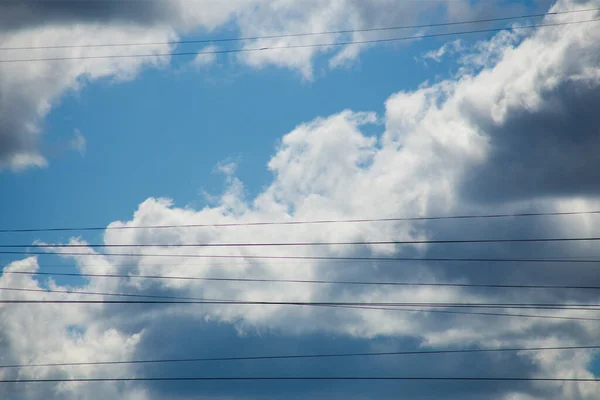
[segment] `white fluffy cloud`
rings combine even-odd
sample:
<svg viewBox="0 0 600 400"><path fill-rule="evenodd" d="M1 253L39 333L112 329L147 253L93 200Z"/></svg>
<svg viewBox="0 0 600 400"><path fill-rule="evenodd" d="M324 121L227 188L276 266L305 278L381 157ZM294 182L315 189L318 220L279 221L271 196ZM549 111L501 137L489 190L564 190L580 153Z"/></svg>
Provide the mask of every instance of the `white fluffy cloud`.
<svg viewBox="0 0 600 400"><path fill-rule="evenodd" d="M67 359L73 362L83 362L93 359L101 360L126 359L131 357L139 341L139 334L127 335L107 327L99 316L99 309L76 307L65 308L58 305L46 304L41 306L21 305L4 305L0 307L0 319L2 323L0 338L2 349L0 360L3 365L18 363L60 363ZM89 386L73 383L65 383L53 386L50 390L42 385L21 387L0 386L0 395L5 398L72 398L104 399L106 395L118 398L120 390L118 385L107 384L100 392ZM22 369L4 368L0 371L1 379L40 379L90 377L111 373L128 374L131 370L126 366L92 366L80 368L54 366ZM39 290L38 282L29 276L5 274L0 279L0 287L8 287ZM37 262L33 257L6 266L4 272L34 271L38 270ZM40 299L39 294L32 293L1 291L0 296L3 300L14 299ZM133 390L130 398L144 398L143 391Z"/></svg>
<svg viewBox="0 0 600 400"><path fill-rule="evenodd" d="M234 169L228 165L231 184L218 205L200 210L174 207L168 199L149 199L140 204L130 221L112 223L111 227L365 217L498 211L595 209L599 203L591 180L597 168L598 115L595 107L582 107L600 94L600 31L598 24L590 23L540 30L516 43L495 39L489 43L494 55L480 63L481 43L472 56L472 68L463 69L457 77L410 92L399 92L387 99L385 116L348 110L303 124L284 136L268 166L275 176L270 186L249 202L244 196L243 184L231 175ZM113 358L129 357L133 349L145 349L143 325L159 331L168 327L150 323L168 317L181 322L211 320L236 326L241 332L262 329L297 335L320 332L349 337L407 337L430 346L535 346L588 344L598 337L599 322L431 314L366 310L272 306L243 308L223 305L139 310L99 307L88 314L76 306L63 313L48 307L38 318L53 321L39 329L64 350L51 358L90 357L100 348ZM544 266L544 270L518 265L488 263L469 270L459 265L366 263L331 263L246 259L228 260L209 256L304 255L421 255L492 254L491 248L418 246L397 248L373 246L361 249L337 247L265 248L140 249L141 257L73 256L79 271L93 273L128 273L171 276L227 276L244 278L445 281L529 282L543 278L552 283L578 282L599 283L594 266L578 267L576 273L561 266ZM106 230L104 243L121 244L381 240L420 238L449 238L451 234L477 237L565 235L580 236L599 234L593 217L577 217L572 220L497 221L489 224L456 222L320 225L152 230ZM530 302L599 300L594 293L490 292L463 289L366 287L348 288L302 285L245 284L171 280L157 281L93 279L85 286L86 290L162 294L226 299L284 301ZM524 360L519 376L593 377L588 368L593 352L583 351L566 353L518 354L518 360ZM551 399L590 400L598 397L596 384L546 384L492 386L482 396L491 399ZM48 361L46 347L27 347L17 332L36 329L42 323L16 308L2 308L7 327L3 332L6 362L36 359ZM541 256L593 254L594 246L568 245L547 248ZM506 247L495 251L494 255L529 255L530 248ZM363 133L364 125L385 123L378 138ZM10 281L12 275L3 275L3 285L38 286L33 280ZM515 375L510 366L490 359L499 375ZM85 333L74 345L69 326L85 326ZM36 268L35 259L27 259L9 268ZM585 316L586 312L543 312L557 316ZM560 1L555 9L575 7L571 1ZM203 255L207 258L179 258L173 254ZM120 396L130 396L126 388L120 388ZM40 398L40 392L31 392L29 398ZM71 243L86 244L80 238Z"/></svg>

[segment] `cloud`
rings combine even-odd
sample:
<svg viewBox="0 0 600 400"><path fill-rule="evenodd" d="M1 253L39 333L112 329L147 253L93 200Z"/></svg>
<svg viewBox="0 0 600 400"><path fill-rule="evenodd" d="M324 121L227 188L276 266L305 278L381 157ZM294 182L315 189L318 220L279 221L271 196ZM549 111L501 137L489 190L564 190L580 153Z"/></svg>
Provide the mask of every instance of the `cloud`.
<svg viewBox="0 0 600 400"><path fill-rule="evenodd" d="M591 180L597 159L593 151L599 124L593 102L600 90L598 59L600 43L598 25L578 24L537 31L515 43L490 41L494 56L484 63L476 61L443 82L397 93L387 99L385 115L347 110L299 125L283 137L268 165L273 174L272 183L253 199L245 199L242 183L234 178L217 204L199 210L175 207L171 200L150 198L138 206L130 220L113 222L110 227L254 222L258 221L326 219L556 210L595 210L600 203ZM99 308L87 313L76 307L62 315L50 308L41 315L55 321L40 333L70 343L64 331L73 324L86 326L82 355L97 343L110 349L107 331L114 332L116 347L108 353L113 357L151 356L162 350L166 356L179 348L209 351L226 334L241 350L253 337L266 336L265 347L276 341L267 335L291 338L286 345L317 337L311 344L334 345L338 339L383 346L509 347L589 344L597 340L598 322L310 307L201 305L194 307ZM333 247L141 248L137 257L69 256L81 272L242 278L339 280L578 284L600 285L596 266L512 263L388 263L382 262L330 263L302 260L223 259L218 256L309 256L504 257L578 257L594 255L596 246L584 243L567 243L550 247L463 245ZM600 234L595 216L563 218L417 222L204 228L105 230L103 240L108 244L291 242L515 237L592 236ZM159 281L92 279L84 286L87 290L227 299L283 301L422 302L598 302L596 291L511 291L421 287L294 285L170 280ZM430 361L375 361L368 371L421 372L441 375L594 377L588 367L594 352L578 351L563 353L521 353L511 356L487 355L476 358L461 357ZM492 384L481 386L430 387L412 386L406 396L457 399L549 399L590 400L598 397L596 384ZM123 397L136 388L150 399L221 395L233 398L265 398L265 392L213 386L195 387L194 391L163 386L113 389ZM44 346L26 349L17 333L36 326L21 309L5 317L6 357L19 360L46 355ZM303 385L299 392L307 398L331 398L327 387ZM251 366L219 367L196 366L197 374L238 371L249 373ZM184 373L183 368L158 367L133 371L160 375ZM344 363L326 371L365 372L358 361ZM542 311L551 316L588 316L587 311ZM369 399L369 391L359 386L349 396ZM398 398L397 387L381 393L381 398ZM370 124L383 129L377 137L365 133ZM288 394L283 387L274 387L272 399ZM261 367L268 373L281 372L281 367ZM4 282L8 284L38 285L35 281ZM315 371L313 364L293 371ZM574 7L565 0L556 7ZM180 258L181 253L205 258ZM39 391L26 396L41 399ZM86 244L82 239L73 239L71 243Z"/></svg>
<svg viewBox="0 0 600 400"><path fill-rule="evenodd" d="M215 167L213 172L216 172L224 174L225 176L229 178L233 177L235 173L238 169L238 160L227 159L217 163Z"/></svg>
<svg viewBox="0 0 600 400"><path fill-rule="evenodd" d="M217 57L214 53L219 48L211 45L206 47L199 51L199 52L195 58L192 63L196 68L203 68L207 67L215 62Z"/></svg>
<svg viewBox="0 0 600 400"><path fill-rule="evenodd" d="M122 2L106 1L83 1L72 3L68 1L42 0L26 0L19 2L3 2L0 6L0 25L3 31L11 32L22 31L43 26L53 26L68 25L73 23L90 24L111 24L123 26L154 26L163 24L173 24L185 29L194 28L199 25L204 26L208 29L213 29L219 25L225 23L233 12L253 3L252 1L240 0L232 0L224 3L218 0L204 0L190 4L187 0L171 0L165 1L155 0Z"/></svg>
<svg viewBox="0 0 600 400"><path fill-rule="evenodd" d="M407 25L411 24L423 14L432 15L436 12L457 8L462 1L456 2L439 1L414 3L399 3L386 0L364 1L360 0L324 1L314 0L300 1L274 0L258 2L253 10L237 21L243 36L251 37L310 32L344 31L374 27ZM273 65L300 72L304 79L311 81L314 77L314 64L319 54L329 58L329 67L334 69L353 63L368 45L309 47L311 46L343 41L358 41L398 36L398 32L373 32L369 33L359 32L352 33L258 39L248 41L243 48L274 48L288 46L309 46L305 48L297 48L291 51L286 49L239 53L238 59L254 68L261 68Z"/></svg>
<svg viewBox="0 0 600 400"><path fill-rule="evenodd" d="M421 58L424 60L432 60L436 62L441 62L443 58L447 56L452 55L462 50L464 45L460 39L445 43L439 48L435 50L430 51L424 54Z"/></svg>
<svg viewBox="0 0 600 400"><path fill-rule="evenodd" d="M78 129L74 129L74 137L71 139L70 144L71 149L76 151L80 153L82 156L85 154L86 146L86 140L85 138Z"/></svg>
<svg viewBox="0 0 600 400"><path fill-rule="evenodd" d="M102 327L103 323L97 321L98 309L75 307L64 308L59 305L45 304L40 312L32 312L30 305L0 306L0 318L2 322L0 337L2 352L0 359L3 364L22 364L63 362L67 360L74 362L83 362L93 359L115 359L131 357L140 339L140 335L126 335L112 328ZM101 399L105 396L119 396L120 388L114 384L104 385L101 391L89 386L72 383L54 385L51 390L44 386L12 387L3 384L0 388L0 395L5 398L15 397L22 398L80 398ZM22 369L3 368L0 374L1 379L41 379L91 377L107 373L128 374L129 368L125 366L92 366L76 369L69 367L54 366ZM0 279L0 287L13 287L39 290L41 288L36 280L24 275L14 275L4 274ZM33 257L12 263L4 268L4 272L34 271L38 270L37 260ZM1 291L0 296L3 300L12 299L38 299L40 294L32 293ZM143 390L133 389L130 393L132 398L144 399ZM63 294L55 299L66 298ZM72 327L80 327L80 331Z"/></svg>

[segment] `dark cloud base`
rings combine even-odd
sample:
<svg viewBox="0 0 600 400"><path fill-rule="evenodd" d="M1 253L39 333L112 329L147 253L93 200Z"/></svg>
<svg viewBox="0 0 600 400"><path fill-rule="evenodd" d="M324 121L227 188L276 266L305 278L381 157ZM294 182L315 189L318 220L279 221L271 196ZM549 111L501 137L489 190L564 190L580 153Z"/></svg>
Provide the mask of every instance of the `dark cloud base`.
<svg viewBox="0 0 600 400"><path fill-rule="evenodd" d="M167 22L179 16L171 1L147 0L129 0L125 1L109 0L82 0L78 1L66 0L39 0L35 1L27 0L22 1L10 0L0 2L0 30L16 30L55 24L66 24L75 22L98 23L109 22L114 23L147 25L159 22Z"/></svg>
<svg viewBox="0 0 600 400"><path fill-rule="evenodd" d="M535 366L511 353L490 355L394 356L359 358L217 362L139 366L136 373L142 376L303 376L353 376L407 376L411 375L450 376L506 376L506 365L512 365L511 376L525 376L535 372ZM296 336L287 336L277 332L247 332L241 335L233 326L215 323L203 323L180 317L167 317L146 326L147 332L134 358L214 357L264 354L294 354L393 351L419 348L412 339L379 337L371 340L319 334ZM482 396L528 388L526 383L511 383L475 382L467 386L460 382L346 382L282 382L237 382L151 383L147 387L155 398L229 398L258 399L293 398L329 399L334 398L365 399L370 398L395 399L400 395L415 399L451 398L460 399L476 399Z"/></svg>
<svg viewBox="0 0 600 400"><path fill-rule="evenodd" d="M485 163L472 169L463 179L462 192L467 199L488 203L495 203L545 197L600 196L600 179L598 175L600 168L600 113L600 89L587 81L564 81L554 90L541 92L543 104L539 110L530 111L523 107L510 109L504 123L499 126L486 119L473 118L491 140L492 153Z"/></svg>

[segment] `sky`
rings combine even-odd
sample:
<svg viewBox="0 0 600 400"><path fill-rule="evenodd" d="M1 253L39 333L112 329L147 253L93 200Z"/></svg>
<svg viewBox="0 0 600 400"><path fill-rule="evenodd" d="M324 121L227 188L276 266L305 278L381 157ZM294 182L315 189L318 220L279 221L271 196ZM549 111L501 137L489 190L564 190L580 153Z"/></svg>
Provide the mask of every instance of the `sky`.
<svg viewBox="0 0 600 400"><path fill-rule="evenodd" d="M351 285L53 276L46 273L142 275L266 279L538 285L600 286L596 263L570 263L397 261L326 262L322 260L262 259L257 256L539 259L599 258L594 241L340 246L181 248L152 247L156 244L390 241L600 237L599 214L473 219L155 229L136 229L145 226L528 213L600 211L599 157L600 139L600 21L600 1L334 0L23 1L0 2L0 230L99 227L94 231L0 232L0 249L18 254L1 254L0 300L112 300L116 297L34 292L40 289L282 302L600 303L596 290ZM598 317L594 312L570 310L483 310L554 318L544 318L275 305L13 304L0 304L0 365L245 356L599 345L600 322L565 318ZM599 351L589 350L464 353L395 356L11 368L0 368L0 380L138 377L261 376L373 376L593 378L600 375ZM326 381L0 383L0 397L10 399L253 400L258 399L400 399L585 400L597 398L598 383L571 382L459 381ZM455 26L424 26L392 31L362 32L369 28L435 24L550 12L560 14ZM556 26L455 35L451 32L523 27L534 24L560 24ZM382 42L325 47L313 45L376 39ZM151 43L143 46L67 47L117 43ZM343 34L292 36L281 35L345 30ZM425 36L414 40L388 41L407 36ZM307 46L288 49L251 50L287 46ZM102 244L131 246L126 248L101 248ZM103 254L129 252L128 258Z"/></svg>

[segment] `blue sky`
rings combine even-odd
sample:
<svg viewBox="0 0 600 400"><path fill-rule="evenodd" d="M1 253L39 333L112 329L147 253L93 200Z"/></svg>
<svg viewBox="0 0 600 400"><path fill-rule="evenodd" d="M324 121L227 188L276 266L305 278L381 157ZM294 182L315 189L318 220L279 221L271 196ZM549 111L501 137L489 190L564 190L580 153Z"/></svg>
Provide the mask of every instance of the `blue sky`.
<svg viewBox="0 0 600 400"><path fill-rule="evenodd" d="M0 168L0 229L166 225L261 221L596 210L600 208L596 178L600 95L599 25L576 21L598 17L597 11L547 17L545 22L568 22L573 24L527 32L504 32L337 49L326 52L314 48L223 55L195 64L193 56L153 58L0 64ZM159 306L14 305L0 308L0 364L253 355L581 345L596 344L599 323L587 321L291 307ZM73 289L103 292L236 299L298 301L599 302L593 291L493 291L464 288L405 288L223 283L180 281L27 276L9 273L23 271L212 276L247 278L594 285L598 278L595 265L504 263L328 263L261 260L183 259L154 248L165 257L68 257L49 249L47 256L3 255L0 287ZM177 39L243 37L475 19L538 12L600 7L599 1L516 2L434 1L402 4L378 0L246 1L223 3L204 1L167 0L160 2L55 2L0 6L0 47L110 42L161 42ZM1 379L97 376L220 376L279 375L594 377L598 370L597 351L434 355L422 356L134 365L0 371ZM0 385L0 396L18 399L119 398L137 400L172 399L407 399L586 400L596 398L596 384L537 385L524 382L334 382L159 383L31 386ZM75 232L0 233L0 244L122 244L395 240L513 237L575 237L599 235L596 214L567 217L308 226ZM282 255L540 258L598 257L594 244L586 243L396 247L188 250L196 255ZM320 42L312 38L242 42L240 46L256 47ZM40 294L0 291L1 299L36 299ZM90 54L127 54L131 48L89 49ZM545 315L582 317L590 313L549 311ZM47 54L66 56L79 55L75 49L59 49ZM174 49L157 43L146 51L164 53ZM425 29L400 32L398 36L437 31ZM336 40L371 38L357 34ZM30 57L33 53L22 50L14 57Z"/></svg>

